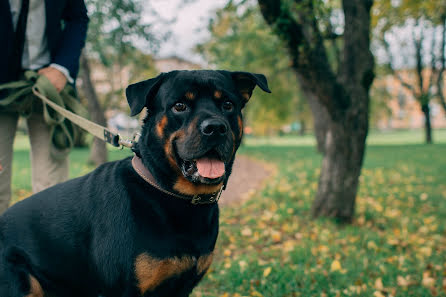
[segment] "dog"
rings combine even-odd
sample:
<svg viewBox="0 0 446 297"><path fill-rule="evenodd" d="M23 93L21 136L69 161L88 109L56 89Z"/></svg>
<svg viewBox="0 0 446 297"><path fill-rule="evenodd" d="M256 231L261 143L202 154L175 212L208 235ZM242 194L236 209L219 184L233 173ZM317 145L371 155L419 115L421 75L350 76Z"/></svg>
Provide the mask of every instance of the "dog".
<svg viewBox="0 0 446 297"><path fill-rule="evenodd" d="M198 70L194 71L174 71L128 86L126 93L132 116L138 115L146 106L148 115L144 119L140 138L133 147L134 157L104 164L87 175L56 185L12 206L0 219L0 297L40 297L47 296L70 297L85 297L188 296L206 272L211 264L218 231L219 211L217 201L229 178L235 155L243 135L242 109L250 98L256 85L266 92L270 92L265 75L245 72Z"/></svg>

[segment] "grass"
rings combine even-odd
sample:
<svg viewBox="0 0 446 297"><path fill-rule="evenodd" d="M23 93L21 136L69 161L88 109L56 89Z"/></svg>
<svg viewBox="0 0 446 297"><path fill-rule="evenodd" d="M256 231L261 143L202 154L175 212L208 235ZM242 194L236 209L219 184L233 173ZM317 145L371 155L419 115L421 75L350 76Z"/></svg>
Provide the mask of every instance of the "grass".
<svg viewBox="0 0 446 297"><path fill-rule="evenodd" d="M402 130L400 131L390 131L384 132L374 131L370 131L366 142L370 145L390 145L413 144L419 144L424 142L424 132L421 130ZM248 146L262 146L266 145L275 146L315 146L315 139L313 135L308 134L303 136L284 136L262 137L246 137L244 141ZM434 142L438 144L446 144L446 129L434 130L433 135Z"/></svg>
<svg viewBox="0 0 446 297"><path fill-rule="evenodd" d="M275 179L269 182L265 189L256 195L242 208L226 208L222 210L222 225L218 244L217 259L203 284L196 291L196 296L446 296L444 278L446 271L446 144L431 146L417 145L369 146L367 153L357 203L356 219L353 225L341 226L330 220L325 219L311 220L309 212L317 186L320 158L311 147L279 146L246 147L241 152L277 164L278 173Z"/></svg>
<svg viewBox="0 0 446 297"><path fill-rule="evenodd" d="M30 157L29 152L30 148L27 136L18 133L15 140L14 145L13 176L12 189L12 200L17 201L25 198L32 194L31 185L31 176ZM88 164L89 150L88 148L83 148L81 149L75 149L69 154L70 162L70 170L69 174L70 178L78 177L93 170L94 166ZM132 154L129 150L121 150L113 148L109 150L109 160L116 160L121 159Z"/></svg>
<svg viewBox="0 0 446 297"><path fill-rule="evenodd" d="M391 145L370 145L367 150L357 201L355 222L351 225L339 225L328 219L310 220L309 211L317 186L321 158L310 145L299 146L281 143L262 144L251 138L239 152L276 164L277 173L274 179L268 181L264 189L253 195L243 207L226 207L221 210L221 226L214 262L204 280L194 291L194 297L270 296L446 296L446 145L444 140L434 145L408 144L416 141L405 132L388 136L372 135L376 141L386 143L391 140ZM15 152L14 190L29 189L25 177L28 166L27 149L25 145ZM84 166L89 151L76 149L71 155L72 167L70 175L74 176L92 169ZM119 159L129 151L113 151L110 158ZM290 138L291 143L299 140Z"/></svg>

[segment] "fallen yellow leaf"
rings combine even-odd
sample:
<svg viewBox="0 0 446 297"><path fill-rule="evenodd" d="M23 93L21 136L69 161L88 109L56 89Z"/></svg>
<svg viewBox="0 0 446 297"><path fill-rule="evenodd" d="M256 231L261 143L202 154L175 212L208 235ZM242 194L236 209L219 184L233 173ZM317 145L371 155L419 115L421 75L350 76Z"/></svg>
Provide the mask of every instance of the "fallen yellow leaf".
<svg viewBox="0 0 446 297"><path fill-rule="evenodd" d="M246 227L243 229L242 228L241 235L246 236L251 236L252 234L252 230L250 228Z"/></svg>
<svg viewBox="0 0 446 297"><path fill-rule="evenodd" d="M274 231L271 236L274 243L277 243L281 241L282 237L280 232Z"/></svg>
<svg viewBox="0 0 446 297"><path fill-rule="evenodd" d="M387 297L380 292L380 291L375 291L373 294L374 297Z"/></svg>
<svg viewBox="0 0 446 297"><path fill-rule="evenodd" d="M252 291L250 295L254 297L262 297L264 296L260 293L256 291Z"/></svg>
<svg viewBox="0 0 446 297"><path fill-rule="evenodd" d="M382 279L381 278L377 278L375 282L375 288L380 291L382 291L384 288L382 281Z"/></svg>
<svg viewBox="0 0 446 297"><path fill-rule="evenodd" d="M405 277L401 276L397 276L397 282L398 286L407 287L409 284L409 276Z"/></svg>
<svg viewBox="0 0 446 297"><path fill-rule="evenodd" d="M264 277L267 277L271 272L272 268L270 267L266 267L268 268L264 269L263 274Z"/></svg>
<svg viewBox="0 0 446 297"><path fill-rule="evenodd" d="M340 271L342 269L341 264L338 260L334 260L331 264L331 269L332 273L334 271Z"/></svg>
<svg viewBox="0 0 446 297"><path fill-rule="evenodd" d="M435 279L430 276L430 272L428 271L427 271L423 273L422 285L425 287L430 288L432 288L435 284Z"/></svg>
<svg viewBox="0 0 446 297"><path fill-rule="evenodd" d="M226 249L224 251L224 256L228 257L229 256L230 256L232 252L230 251L232 250Z"/></svg>

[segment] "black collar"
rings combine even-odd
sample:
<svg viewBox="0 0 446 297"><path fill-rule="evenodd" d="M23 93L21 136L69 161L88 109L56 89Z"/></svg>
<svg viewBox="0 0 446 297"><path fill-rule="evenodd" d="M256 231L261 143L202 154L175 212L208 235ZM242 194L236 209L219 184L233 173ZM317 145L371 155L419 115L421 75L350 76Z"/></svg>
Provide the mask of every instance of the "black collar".
<svg viewBox="0 0 446 297"><path fill-rule="evenodd" d="M153 176L147 168L143 164L141 158L135 155L132 160L132 166L139 176L152 186L161 191L171 196L182 199L190 201L190 203L195 205L198 204L209 204L216 203L219 201L221 194L223 190L223 186L215 193L208 194L192 195L194 196L188 195L182 195L168 191L160 187L156 182Z"/></svg>

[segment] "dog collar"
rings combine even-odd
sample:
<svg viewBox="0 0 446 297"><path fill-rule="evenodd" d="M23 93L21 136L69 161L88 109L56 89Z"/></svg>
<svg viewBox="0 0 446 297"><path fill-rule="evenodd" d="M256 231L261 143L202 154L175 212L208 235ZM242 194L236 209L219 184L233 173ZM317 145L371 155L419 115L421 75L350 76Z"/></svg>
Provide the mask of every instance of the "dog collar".
<svg viewBox="0 0 446 297"><path fill-rule="evenodd" d="M200 204L208 204L217 203L221 196L223 189L223 185L217 192L209 194L191 195L182 195L168 191L160 187L156 182L153 176L147 168L143 164L141 158L135 155L132 160L132 166L139 176L152 186L161 191L169 195L174 197L179 198L190 201L190 203L195 205Z"/></svg>

